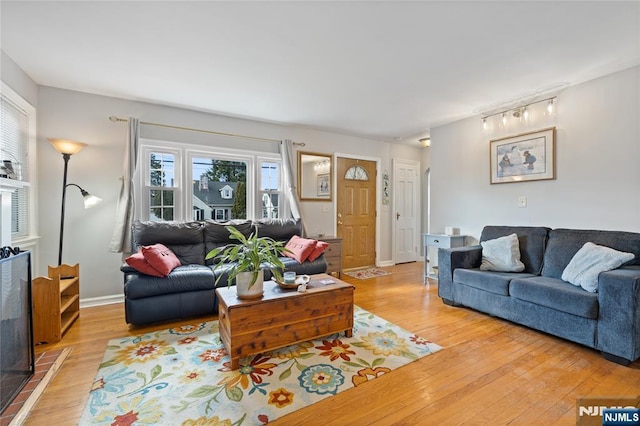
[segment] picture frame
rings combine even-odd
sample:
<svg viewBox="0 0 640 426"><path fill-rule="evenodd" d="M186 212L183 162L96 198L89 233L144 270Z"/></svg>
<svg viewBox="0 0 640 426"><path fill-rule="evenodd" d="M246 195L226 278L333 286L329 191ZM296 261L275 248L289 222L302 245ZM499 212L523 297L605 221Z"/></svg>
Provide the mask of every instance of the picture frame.
<svg viewBox="0 0 640 426"><path fill-rule="evenodd" d="M330 174L328 173L326 174L321 174L317 175L317 196L329 196L330 194Z"/></svg>
<svg viewBox="0 0 640 426"><path fill-rule="evenodd" d="M495 184L555 179L555 127L549 128L493 140L490 141L490 183Z"/></svg>

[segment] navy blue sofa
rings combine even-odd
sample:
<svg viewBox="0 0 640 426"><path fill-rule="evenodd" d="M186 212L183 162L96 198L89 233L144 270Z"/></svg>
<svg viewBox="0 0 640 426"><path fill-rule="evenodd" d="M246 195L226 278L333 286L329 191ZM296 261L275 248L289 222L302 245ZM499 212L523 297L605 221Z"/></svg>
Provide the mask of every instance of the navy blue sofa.
<svg viewBox="0 0 640 426"><path fill-rule="evenodd" d="M551 229L543 227L486 226L480 237L481 242L516 233L518 237L521 259L525 266L524 271L518 273L485 271L479 269L482 257L482 245L439 250L438 293L445 303L452 306L465 306L576 342L600 351L605 358L625 366L640 358L640 234L629 232L567 229ZM619 268L598 275L598 293L591 293L562 280L562 272L574 255L587 241L636 255L635 259Z"/></svg>
<svg viewBox="0 0 640 426"><path fill-rule="evenodd" d="M213 262L204 258L211 249L235 242L225 227L231 224L247 237L253 232L273 239L286 242L294 235L301 236L302 228L300 221L290 219L265 219L263 220L243 220L227 222L218 222L210 220L186 222L151 222L136 221L133 225L133 252L137 252L141 246L162 243L176 254L181 264L166 277L155 277L139 272L125 263L120 269L124 274L125 317L127 323L138 325L217 313L216 281L221 274L217 287L227 286L227 269L223 267L213 270ZM317 260L300 263L290 257L281 257L286 270L294 271L298 274L314 274L326 272L328 264L322 254ZM271 271L265 266L264 271L264 280L271 280Z"/></svg>

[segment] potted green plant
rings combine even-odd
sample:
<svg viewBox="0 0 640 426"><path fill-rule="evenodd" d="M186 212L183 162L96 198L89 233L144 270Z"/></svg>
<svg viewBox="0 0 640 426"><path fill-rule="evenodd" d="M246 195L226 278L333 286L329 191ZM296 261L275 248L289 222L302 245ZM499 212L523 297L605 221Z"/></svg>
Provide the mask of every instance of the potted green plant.
<svg viewBox="0 0 640 426"><path fill-rule="evenodd" d="M235 279L238 297L245 298L257 298L263 294L263 287L264 275L260 265L267 265L277 281L282 281L282 272L285 266L279 257L282 253L289 250L284 247L286 243L277 241L269 237L258 237L257 232L253 232L248 238L232 226L225 226L230 234L230 239L239 241L212 250L206 255L206 259L214 259L214 270L223 267L228 267L228 287ZM216 285L222 276L221 274L216 281Z"/></svg>

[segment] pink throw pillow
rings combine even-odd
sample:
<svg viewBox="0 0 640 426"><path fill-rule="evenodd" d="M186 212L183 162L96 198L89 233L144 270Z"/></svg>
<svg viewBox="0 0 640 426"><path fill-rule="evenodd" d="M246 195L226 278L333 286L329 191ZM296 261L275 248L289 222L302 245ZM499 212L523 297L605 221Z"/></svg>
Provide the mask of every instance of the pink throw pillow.
<svg viewBox="0 0 640 426"><path fill-rule="evenodd" d="M166 277L174 268L181 265L179 260L172 251L162 244L157 244L149 246L143 246L141 249L145 259L150 265Z"/></svg>
<svg viewBox="0 0 640 426"><path fill-rule="evenodd" d="M316 246L314 250L309 256L307 260L312 261L313 261L319 257L326 249L329 245L327 242L321 241L317 241Z"/></svg>
<svg viewBox="0 0 640 426"><path fill-rule="evenodd" d="M149 275L159 277L163 277L162 273L161 273L148 263L141 251L139 251L125 259L125 262L130 266L140 272Z"/></svg>
<svg viewBox="0 0 640 426"><path fill-rule="evenodd" d="M283 254L288 257L293 258L299 262L299 263L303 263L313 251L316 245L316 240L307 239L295 235L294 234L284 247L290 251L288 252L284 250Z"/></svg>

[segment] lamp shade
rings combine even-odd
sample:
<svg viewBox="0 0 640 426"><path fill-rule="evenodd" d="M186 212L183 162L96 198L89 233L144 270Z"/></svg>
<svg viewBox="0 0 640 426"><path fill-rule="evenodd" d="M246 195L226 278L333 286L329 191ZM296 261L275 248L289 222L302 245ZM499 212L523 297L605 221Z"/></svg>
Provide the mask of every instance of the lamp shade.
<svg viewBox="0 0 640 426"><path fill-rule="evenodd" d="M103 199L94 195L90 194L85 191L83 193L84 208L87 209L95 206L103 201Z"/></svg>
<svg viewBox="0 0 640 426"><path fill-rule="evenodd" d="M71 155L75 154L80 151L83 147L87 145L86 143L79 142L63 139L47 138L48 142L52 144L53 146L59 153Z"/></svg>

